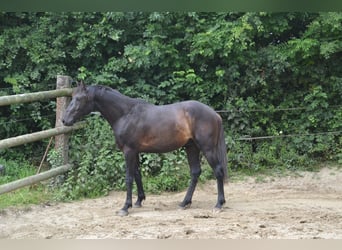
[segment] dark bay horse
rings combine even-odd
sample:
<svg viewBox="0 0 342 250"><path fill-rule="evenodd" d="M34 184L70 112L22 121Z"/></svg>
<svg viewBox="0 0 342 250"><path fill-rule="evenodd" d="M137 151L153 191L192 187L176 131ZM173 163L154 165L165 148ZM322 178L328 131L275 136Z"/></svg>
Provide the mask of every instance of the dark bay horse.
<svg viewBox="0 0 342 250"><path fill-rule="evenodd" d="M73 124L84 116L94 111L99 111L110 124L113 130L118 148L123 152L126 164L126 180L127 194L125 204L118 214L122 216L128 215L128 209L132 207L132 186L135 179L139 196L134 207L141 207L142 202L145 198L139 167L139 152L161 153L175 150L181 147L185 148L190 167L191 181L185 197L179 206L185 208L191 205L193 194L199 177L201 173L200 160L200 151L202 151L213 170L217 180L218 198L215 208L220 210L225 202L224 189L224 180L227 176L227 160L223 126L221 117L212 109L206 105L196 101L186 101L168 105L157 106L138 99L128 97L108 87L100 86L86 86L81 82L74 91L72 99L63 118L64 125L69 126Z"/></svg>

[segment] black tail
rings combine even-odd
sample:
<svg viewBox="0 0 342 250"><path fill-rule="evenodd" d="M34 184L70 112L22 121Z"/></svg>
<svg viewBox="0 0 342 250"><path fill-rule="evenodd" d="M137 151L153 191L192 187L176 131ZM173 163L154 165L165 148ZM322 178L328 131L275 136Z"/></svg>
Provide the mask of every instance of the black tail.
<svg viewBox="0 0 342 250"><path fill-rule="evenodd" d="M218 138L217 151L217 156L222 167L223 167L224 173L224 178L227 182L228 178L228 174L227 157L227 151L225 142L225 138L224 131L222 123L219 124L220 133Z"/></svg>

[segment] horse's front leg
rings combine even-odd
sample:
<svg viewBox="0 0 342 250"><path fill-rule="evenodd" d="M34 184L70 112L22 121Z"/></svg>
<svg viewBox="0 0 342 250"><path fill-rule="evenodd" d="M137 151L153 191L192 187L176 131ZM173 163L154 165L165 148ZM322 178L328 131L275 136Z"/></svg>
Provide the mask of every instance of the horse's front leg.
<svg viewBox="0 0 342 250"><path fill-rule="evenodd" d="M146 199L145 195L142 182L142 179L139 167L139 157L137 154L138 159L137 160L137 165L135 173L135 181L137 186L138 196L136 203L134 205L135 208L139 208L142 207L142 201Z"/></svg>
<svg viewBox="0 0 342 250"><path fill-rule="evenodd" d="M126 199L125 203L122 209L118 211L118 215L123 216L127 216L128 214L128 209L132 207L132 192L134 177L137 170L138 164L137 160L138 158L138 153L133 150L129 149L130 150L124 150L124 153L126 165L126 186L127 190Z"/></svg>

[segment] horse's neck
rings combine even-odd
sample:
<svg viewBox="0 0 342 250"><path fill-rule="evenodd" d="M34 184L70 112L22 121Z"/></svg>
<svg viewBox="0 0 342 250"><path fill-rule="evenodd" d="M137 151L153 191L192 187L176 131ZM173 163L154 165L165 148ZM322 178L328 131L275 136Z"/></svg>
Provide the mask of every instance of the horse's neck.
<svg viewBox="0 0 342 250"><path fill-rule="evenodd" d="M118 92L113 90L112 91L104 89L98 89L94 91L95 110L100 112L107 121L112 125L123 116L128 113L129 113L131 109L136 103L135 99L125 96Z"/></svg>

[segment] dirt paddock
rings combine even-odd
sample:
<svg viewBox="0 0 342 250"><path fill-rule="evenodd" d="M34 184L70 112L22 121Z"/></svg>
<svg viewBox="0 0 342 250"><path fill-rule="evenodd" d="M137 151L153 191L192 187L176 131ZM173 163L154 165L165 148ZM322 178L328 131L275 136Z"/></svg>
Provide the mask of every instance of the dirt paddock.
<svg viewBox="0 0 342 250"><path fill-rule="evenodd" d="M184 239L230 239L234 238L245 239L264 238L293 239L306 238L342 239L342 170L334 168L323 168L320 172L312 173L308 172L302 173L298 176L290 176L278 178L270 177L260 182L253 178L249 178L242 181L236 181L226 184L227 204L221 213L213 213L212 209L216 200L216 182L212 181L199 185L195 192L191 208L186 210L177 210L177 204L184 198L185 192L178 193L167 193L160 195L148 195L143 207L131 209L128 217L119 217L114 214L123 204L125 196L125 192L113 192L107 197L74 202L32 206L26 209L8 209L0 212L0 238L29 239L59 238L66 239L84 238L91 239L95 238L134 239L140 238L149 239L166 239L171 238Z"/></svg>

